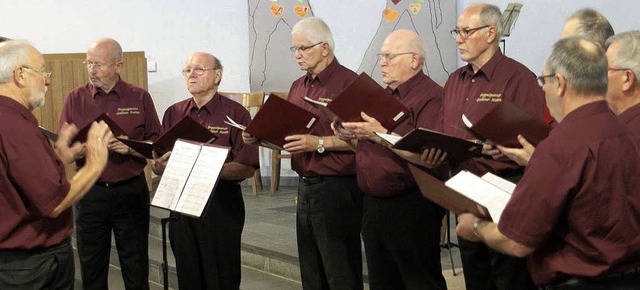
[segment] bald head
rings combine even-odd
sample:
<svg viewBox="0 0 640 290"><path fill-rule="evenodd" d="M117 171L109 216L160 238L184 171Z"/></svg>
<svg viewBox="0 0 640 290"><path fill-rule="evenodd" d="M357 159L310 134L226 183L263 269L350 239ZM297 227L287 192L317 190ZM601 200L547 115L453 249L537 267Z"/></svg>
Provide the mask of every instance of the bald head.
<svg viewBox="0 0 640 290"><path fill-rule="evenodd" d="M18 41L11 40L0 43L0 83L4 83L8 82L12 79L16 68L27 64L32 56L42 58L42 56L38 50L28 43L23 41Z"/></svg>
<svg viewBox="0 0 640 290"><path fill-rule="evenodd" d="M546 64L549 74L553 74L557 73L563 75L569 85L578 94L592 96L605 96L607 89L607 75L608 71L606 55L602 47L595 43L579 37L568 37L560 40L554 44L552 52L548 59Z"/></svg>
<svg viewBox="0 0 640 290"><path fill-rule="evenodd" d="M411 30L405 29L401 29L395 31L388 35L384 42L387 43L397 43L399 48L406 51L414 52L419 56L420 66L424 65L426 57L426 47L423 41L417 33Z"/></svg>
<svg viewBox="0 0 640 290"><path fill-rule="evenodd" d="M599 45L604 48L606 39L614 35L614 30L606 17L594 9L586 8L578 11L571 15L566 21L560 36L560 38L564 38L574 36L582 37Z"/></svg>
<svg viewBox="0 0 640 290"><path fill-rule="evenodd" d="M122 48L119 43L115 40L110 38L102 38L93 43L89 48L89 52L98 50L103 51L109 56L111 62L116 62L121 61L123 57L123 53Z"/></svg>

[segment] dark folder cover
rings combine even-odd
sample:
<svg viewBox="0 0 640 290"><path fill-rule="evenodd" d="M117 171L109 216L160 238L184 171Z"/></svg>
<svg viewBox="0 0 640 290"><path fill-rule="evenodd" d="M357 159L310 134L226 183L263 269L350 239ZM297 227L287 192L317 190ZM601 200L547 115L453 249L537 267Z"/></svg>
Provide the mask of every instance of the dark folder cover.
<svg viewBox="0 0 640 290"><path fill-rule="evenodd" d="M385 128L391 130L409 116L410 111L396 98L392 96L382 87L369 76L363 72L346 88L335 98L330 103L326 104L326 108L314 102L313 104L333 121L356 122L362 121L360 112L363 112L379 121Z"/></svg>
<svg viewBox="0 0 640 290"><path fill-rule="evenodd" d="M485 219L491 219L488 209L460 193L446 186L445 183L432 176L427 172L408 162L408 166L414 178L418 185L421 192L424 197L457 214L468 212Z"/></svg>
<svg viewBox="0 0 640 290"><path fill-rule="evenodd" d="M320 117L316 114L294 104L275 95L271 94L267 100L255 116L245 131L257 138L277 146L276 148L267 146L274 149L281 149L287 143L284 139L286 136L298 134L309 134L312 128Z"/></svg>
<svg viewBox="0 0 640 290"><path fill-rule="evenodd" d="M151 159L154 150L160 155L172 150L177 139L184 139L196 142L206 143L210 143L215 140L216 136L209 130L188 116L186 116L156 140L155 142L134 140L119 138L117 139L119 140L131 148L145 157Z"/></svg>
<svg viewBox="0 0 640 290"><path fill-rule="evenodd" d="M418 128L413 130L404 136L393 145L393 148L418 153L422 153L425 149L434 148L440 149L447 153L448 158L458 161L462 161L474 157L480 156L482 149L482 145L474 142L447 135L443 133L423 128Z"/></svg>
<svg viewBox="0 0 640 290"><path fill-rule="evenodd" d="M532 116L509 100L503 100L477 122L469 128L467 127L461 128L482 141L490 140L500 145L507 147L519 148L522 147L517 140L517 135L521 133L529 142L535 146L541 141L547 137L552 128L542 120Z"/></svg>
<svg viewBox="0 0 640 290"><path fill-rule="evenodd" d="M126 135L125 131L118 126L107 114L103 113L93 120L96 122L104 121L109 127L112 133L115 137ZM75 142L77 141L82 142L86 142L87 136L93 122L93 121L83 127L77 134L73 140Z"/></svg>

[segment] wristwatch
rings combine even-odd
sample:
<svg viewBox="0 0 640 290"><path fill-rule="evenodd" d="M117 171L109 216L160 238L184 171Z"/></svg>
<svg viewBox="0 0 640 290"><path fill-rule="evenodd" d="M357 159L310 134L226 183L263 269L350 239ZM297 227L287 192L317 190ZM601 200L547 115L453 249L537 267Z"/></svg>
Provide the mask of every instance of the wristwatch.
<svg viewBox="0 0 640 290"><path fill-rule="evenodd" d="M324 139L321 135L318 140L317 151L318 153L322 153L325 152L324 141Z"/></svg>

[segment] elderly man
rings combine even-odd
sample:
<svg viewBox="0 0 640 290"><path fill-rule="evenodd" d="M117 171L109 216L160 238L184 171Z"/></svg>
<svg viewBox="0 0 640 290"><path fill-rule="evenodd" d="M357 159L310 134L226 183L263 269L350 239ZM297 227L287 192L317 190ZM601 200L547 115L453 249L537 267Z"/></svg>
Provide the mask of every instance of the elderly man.
<svg viewBox="0 0 640 290"><path fill-rule="evenodd" d="M115 138L110 138L109 143L109 161L103 174L84 199L76 204L76 232L83 284L83 289L108 289L108 277L112 230L115 238L123 278L126 289L148 289L149 192L143 172L147 160ZM126 137L137 140L155 140L158 136L160 125L152 99L148 92L143 89L123 81L119 74L123 67L121 46L114 39L100 39L89 47L85 63L89 77L88 83L73 90L67 95L60 120L60 129L65 122L82 126L91 122L100 115L105 113L126 132ZM81 168L85 162L81 159L76 164Z"/></svg>
<svg viewBox="0 0 640 290"><path fill-rule="evenodd" d="M600 45L601 47L605 48L605 42L610 36L614 35L614 31L607 18L597 11L590 8L586 8L578 11L571 15L566 21L560 35L560 39L572 36L581 36Z"/></svg>
<svg viewBox="0 0 640 290"><path fill-rule="evenodd" d="M243 142L240 130L225 124L226 116L246 126L250 121L250 114L242 105L217 93L222 76L223 68L219 60L209 53L196 52L189 57L182 72L189 92L192 96L169 107L164 114L162 128L164 133L185 117L189 116L214 133L217 137L212 144L231 148L221 172L218 182L202 215L198 218L172 213L173 220L169 224L169 236L173 252L175 256L179 289L238 289L241 281L241 264L240 259L241 235L244 225L245 211L242 193L239 183L243 180L252 176L259 165L257 148L246 146ZM164 156L155 158L154 171L159 174L163 171L171 152L167 152Z"/></svg>
<svg viewBox="0 0 640 290"><path fill-rule="evenodd" d="M546 63L543 75L539 77L544 83L543 88L552 114L559 122L547 139L541 142L533 156L525 174L515 190L501 217L499 224L479 219L470 214L459 215L457 232L466 239L481 241L502 252L521 257L529 256L529 265L534 282L545 289L636 289L640 282L640 224L635 222L640 214L640 196L636 193L640 185L640 141L609 109L604 98L607 91L607 60L601 47L583 39L573 37L557 41Z"/></svg>
<svg viewBox="0 0 640 290"><path fill-rule="evenodd" d="M608 39L606 43L607 48L606 53L608 61L608 87L606 99L610 107L620 120L627 124L634 133L640 136L640 85L639 81L640 71L640 31L636 30L618 34Z"/></svg>
<svg viewBox="0 0 640 290"><path fill-rule="evenodd" d="M407 160L425 166L418 155L411 158L406 153L390 150L375 133L379 132L403 135L418 127L442 131L441 106L443 90L440 86L423 73L426 51L425 44L415 32L408 30L398 30L390 34L384 41L379 54L383 81L387 86L387 90L412 112L407 119L394 128L385 128L375 119L363 113L362 117L365 122L355 122L343 123L336 131L336 135L351 137L356 151L356 163L358 184L365 194L363 205L363 220L362 235L364 241L371 289L446 289L446 284L441 272L439 240L441 223L445 211L434 203L422 197L420 191L407 166Z"/></svg>
<svg viewBox="0 0 640 290"><path fill-rule="evenodd" d="M543 119L544 101L543 92L537 84L534 74L523 65L503 55L499 49L499 41L502 33L500 24L501 14L500 9L493 5L479 3L467 7L459 17L456 28L451 33L455 37L462 60L468 63L451 74L445 85L445 94L443 100L444 133L466 139L473 138L454 127L463 125L461 119L463 114L473 123L483 116L498 103L508 99L535 117ZM464 271L466 289L525 289L534 287L526 268L525 260L506 256L491 250L484 245L460 239L461 255ZM524 169L514 162L501 158L495 159L488 156L470 159L454 170L465 169L479 175L490 172L515 182L521 177ZM485 146L485 153L498 157L499 151L493 146Z"/></svg>
<svg viewBox="0 0 640 290"><path fill-rule="evenodd" d="M561 39L566 37L577 36L584 38L598 44L602 47L605 47L605 41L610 37L614 35L614 31L609 22L602 14L590 8L586 8L576 12L569 17L566 21L560 36ZM525 167L536 148L531 144L523 136L518 136L518 140L523 148L511 148L498 146L498 149L508 158Z"/></svg>
<svg viewBox="0 0 640 290"><path fill-rule="evenodd" d="M302 98L305 97L329 103L357 77L355 73L341 65L333 54L334 46L332 34L328 26L321 18L307 17L297 23L292 30L292 51L301 70L306 71L306 75L293 82L288 95L288 100L297 105L316 112L321 116L310 134L288 136L284 148L292 153L292 168L299 174L298 199L296 217L296 228L302 285L304 289L363 289L360 233L362 217L362 193L358 188L355 176L355 156L348 144L334 136L330 125L331 121ZM256 143L256 139L246 134L245 142Z"/></svg>
<svg viewBox="0 0 640 290"><path fill-rule="evenodd" d="M45 72L45 61L39 51L29 44L18 41L8 41L0 44L0 159L2 163L0 170L0 221L0 289L74 289L74 264L70 238L73 227L71 205L83 197L102 173L108 159L107 142L111 135L108 126L102 122L91 126L86 143L82 145L77 143L70 147L70 142L78 131L74 125L64 125L53 148L38 127L37 118L30 112L44 104L50 73ZM66 180L64 164L70 163L82 154L87 161L70 182Z"/></svg>

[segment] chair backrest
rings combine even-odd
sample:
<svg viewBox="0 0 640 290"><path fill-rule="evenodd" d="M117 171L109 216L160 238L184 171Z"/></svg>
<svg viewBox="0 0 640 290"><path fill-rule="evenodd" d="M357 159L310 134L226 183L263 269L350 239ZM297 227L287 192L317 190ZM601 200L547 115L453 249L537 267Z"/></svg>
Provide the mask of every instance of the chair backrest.
<svg viewBox="0 0 640 290"><path fill-rule="evenodd" d="M241 104L250 112L253 117L264 103L264 91L253 91L255 92L243 93L219 92L220 95L224 96L233 100Z"/></svg>
<svg viewBox="0 0 640 290"><path fill-rule="evenodd" d="M288 96L288 92L271 92L269 93L277 96L281 98L286 100Z"/></svg>

